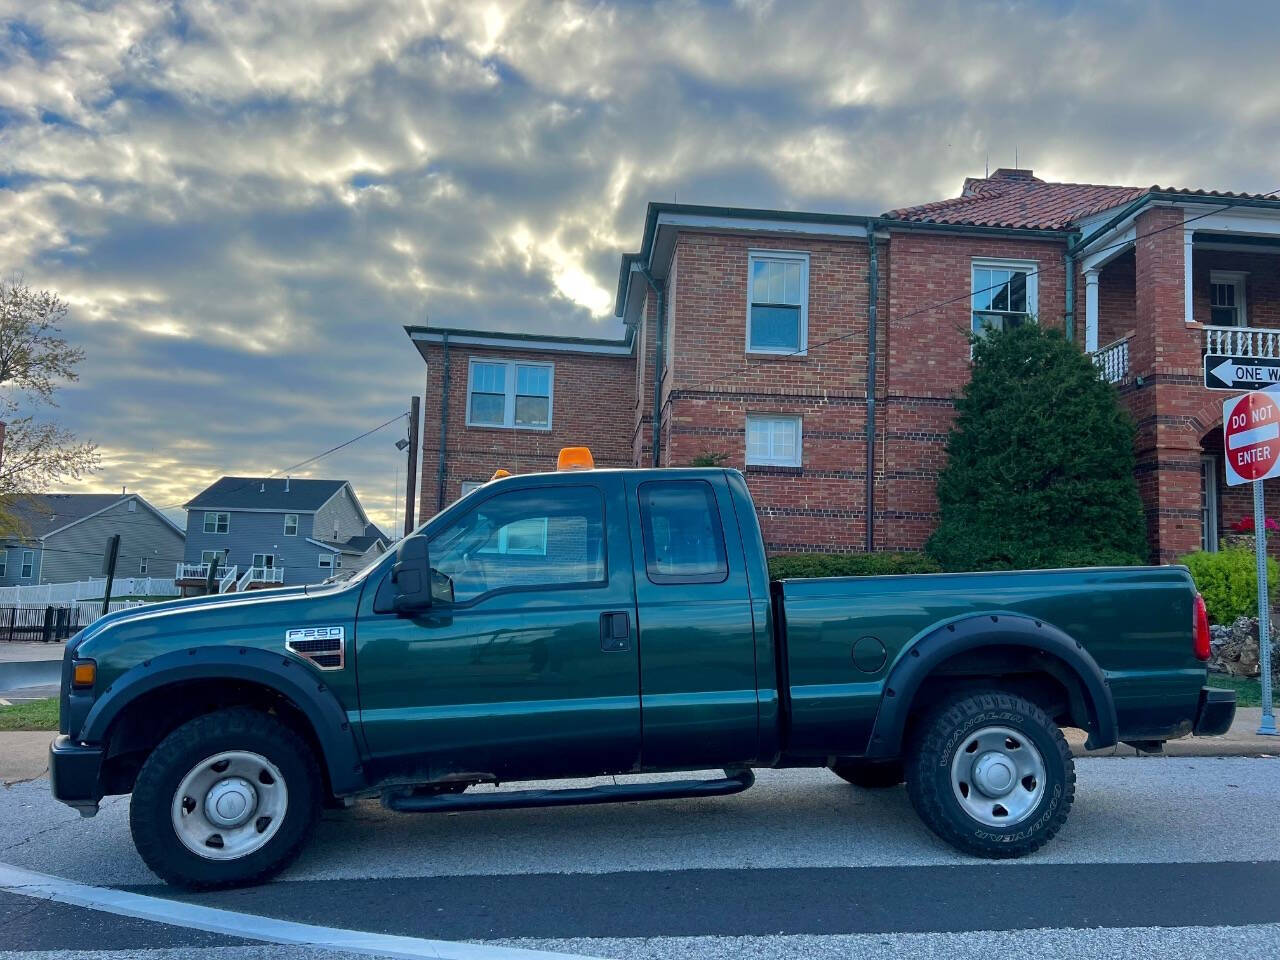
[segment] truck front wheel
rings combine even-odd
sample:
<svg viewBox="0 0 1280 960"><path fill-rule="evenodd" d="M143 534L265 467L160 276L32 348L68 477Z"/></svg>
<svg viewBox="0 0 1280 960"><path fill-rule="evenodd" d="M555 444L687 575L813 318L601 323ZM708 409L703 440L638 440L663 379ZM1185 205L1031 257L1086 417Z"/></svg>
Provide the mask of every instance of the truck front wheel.
<svg viewBox="0 0 1280 960"><path fill-rule="evenodd" d="M248 708L232 708L194 718L167 736L152 752L139 772L130 803L130 826L136 848L148 867L166 882L191 889L209 889L259 882L278 872L298 855L317 818L321 801L320 777L313 751L298 734L273 716Z"/></svg>
<svg viewBox="0 0 1280 960"><path fill-rule="evenodd" d="M908 795L920 818L934 833L965 853L988 858L1013 858L1033 852L1054 836L1065 821L1074 798L1075 776L1071 753L1062 732L1042 709L1020 696L994 690L959 694L944 701L917 726L908 753Z"/></svg>

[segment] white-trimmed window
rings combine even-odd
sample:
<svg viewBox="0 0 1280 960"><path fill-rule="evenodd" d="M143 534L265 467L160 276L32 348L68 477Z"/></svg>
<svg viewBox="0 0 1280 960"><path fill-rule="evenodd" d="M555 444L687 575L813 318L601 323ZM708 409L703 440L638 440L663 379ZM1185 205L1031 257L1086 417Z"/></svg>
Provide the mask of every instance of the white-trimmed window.
<svg viewBox="0 0 1280 960"><path fill-rule="evenodd" d="M224 563L222 551L214 550L203 550L201 553L201 565L205 565L216 564L220 565Z"/></svg>
<svg viewBox="0 0 1280 960"><path fill-rule="evenodd" d="M0 578L4 578L7 574L7 549L0 549Z"/></svg>
<svg viewBox="0 0 1280 960"><path fill-rule="evenodd" d="M322 553L318 555L318 568L323 569L332 570L334 566L334 557L332 554Z"/></svg>
<svg viewBox="0 0 1280 960"><path fill-rule="evenodd" d="M975 259L972 264L972 332L980 337L993 330L1002 330L1021 325L1034 317L1037 311L1037 278L1038 264L1032 261L1002 261Z"/></svg>
<svg viewBox="0 0 1280 960"><path fill-rule="evenodd" d="M807 352L808 253L773 251L753 251L749 253L748 282L747 351L752 353L801 354Z"/></svg>
<svg viewBox="0 0 1280 960"><path fill-rule="evenodd" d="M274 568L274 555L266 553L254 553L252 561L252 568L269 569Z"/></svg>
<svg viewBox="0 0 1280 960"><path fill-rule="evenodd" d="M206 512L204 515L204 522L203 529L205 534L225 534L229 532L229 513L225 512Z"/></svg>
<svg viewBox="0 0 1280 960"><path fill-rule="evenodd" d="M1222 271L1215 270L1210 272L1210 324L1216 326L1247 326L1247 315L1245 294L1246 274L1242 272Z"/></svg>
<svg viewBox="0 0 1280 960"><path fill-rule="evenodd" d="M299 514L284 514L284 525L283 534L286 536L297 536L299 527Z"/></svg>
<svg viewBox="0 0 1280 960"><path fill-rule="evenodd" d="M547 552L547 542L548 520L545 516L517 520L500 527L496 536L485 546L479 549L480 554L545 556Z"/></svg>
<svg viewBox="0 0 1280 960"><path fill-rule="evenodd" d="M466 425L516 429L551 430L554 367L551 363L470 359Z"/></svg>
<svg viewBox="0 0 1280 960"><path fill-rule="evenodd" d="M141 556L139 564L139 576L146 576L148 573L149 562L147 556Z"/></svg>
<svg viewBox="0 0 1280 960"><path fill-rule="evenodd" d="M32 579L34 571L34 561L35 555L33 550L24 550L22 554L22 561L20 575L21 579Z"/></svg>
<svg viewBox="0 0 1280 960"><path fill-rule="evenodd" d="M802 463L802 417L766 414L748 414L746 421L746 464L753 465L800 467Z"/></svg>

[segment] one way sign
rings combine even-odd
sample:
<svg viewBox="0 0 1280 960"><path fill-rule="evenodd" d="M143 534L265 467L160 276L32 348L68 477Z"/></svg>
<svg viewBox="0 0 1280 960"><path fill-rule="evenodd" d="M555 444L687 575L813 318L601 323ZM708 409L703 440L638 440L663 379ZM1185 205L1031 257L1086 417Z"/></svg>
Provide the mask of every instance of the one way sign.
<svg viewBox="0 0 1280 960"><path fill-rule="evenodd" d="M1239 391L1262 389L1280 384L1280 357L1273 358L1240 357L1208 354L1203 357L1204 384L1207 389Z"/></svg>

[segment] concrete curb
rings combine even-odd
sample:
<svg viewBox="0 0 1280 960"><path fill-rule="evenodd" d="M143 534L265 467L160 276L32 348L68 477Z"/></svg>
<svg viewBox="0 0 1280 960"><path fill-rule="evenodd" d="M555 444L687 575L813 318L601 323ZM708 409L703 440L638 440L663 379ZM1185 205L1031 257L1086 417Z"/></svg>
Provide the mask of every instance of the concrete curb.
<svg viewBox="0 0 1280 960"><path fill-rule="evenodd" d="M7 662L0 662L0 695L6 692L34 686L43 686L60 683L61 673L61 660L54 660Z"/></svg>

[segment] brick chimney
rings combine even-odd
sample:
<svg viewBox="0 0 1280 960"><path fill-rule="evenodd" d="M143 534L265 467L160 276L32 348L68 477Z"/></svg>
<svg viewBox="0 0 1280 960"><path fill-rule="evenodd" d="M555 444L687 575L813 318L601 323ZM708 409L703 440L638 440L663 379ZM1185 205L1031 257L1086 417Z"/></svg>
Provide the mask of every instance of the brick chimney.
<svg viewBox="0 0 1280 960"><path fill-rule="evenodd" d="M1013 181L1040 182L1034 175L1032 169L1014 168L999 168L990 175L990 180Z"/></svg>

